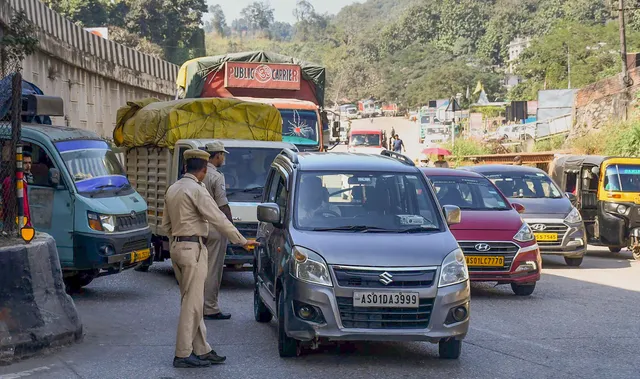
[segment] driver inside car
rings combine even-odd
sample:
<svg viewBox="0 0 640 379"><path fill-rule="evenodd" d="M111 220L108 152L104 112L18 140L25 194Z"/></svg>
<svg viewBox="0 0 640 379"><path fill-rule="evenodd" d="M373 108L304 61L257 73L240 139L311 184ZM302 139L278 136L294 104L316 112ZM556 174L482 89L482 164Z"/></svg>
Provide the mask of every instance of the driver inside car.
<svg viewBox="0 0 640 379"><path fill-rule="evenodd" d="M311 176L309 177L305 177L300 184L299 191L300 191L298 207L298 216L300 220L312 218L322 217L322 212L326 211L334 217L341 217L340 209L336 206L329 203L326 188L322 185L322 181L319 177Z"/></svg>

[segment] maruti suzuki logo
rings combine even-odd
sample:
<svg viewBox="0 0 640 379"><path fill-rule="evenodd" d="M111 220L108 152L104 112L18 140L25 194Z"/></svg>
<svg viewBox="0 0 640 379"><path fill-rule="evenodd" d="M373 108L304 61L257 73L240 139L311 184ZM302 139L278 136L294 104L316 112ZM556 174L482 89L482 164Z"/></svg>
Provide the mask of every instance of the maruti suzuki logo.
<svg viewBox="0 0 640 379"><path fill-rule="evenodd" d="M474 246L474 247L476 251L482 252L486 252L490 250L491 248L489 244L485 243L479 243Z"/></svg>
<svg viewBox="0 0 640 379"><path fill-rule="evenodd" d="M382 284L387 285L393 282L392 277L392 275L387 272L385 272L379 275L379 280Z"/></svg>

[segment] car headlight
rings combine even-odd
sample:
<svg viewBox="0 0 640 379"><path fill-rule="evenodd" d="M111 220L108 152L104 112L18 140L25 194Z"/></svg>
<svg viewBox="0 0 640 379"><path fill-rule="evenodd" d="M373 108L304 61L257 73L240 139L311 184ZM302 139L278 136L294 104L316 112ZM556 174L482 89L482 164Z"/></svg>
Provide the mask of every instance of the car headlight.
<svg viewBox="0 0 640 379"><path fill-rule="evenodd" d="M515 240L521 242L528 242L534 240L535 237L531 229L526 222L522 224L522 225L518 232L517 232L513 238Z"/></svg>
<svg viewBox="0 0 640 379"><path fill-rule="evenodd" d="M457 284L465 281L469 279L469 274L464 255L461 249L458 248L447 255L442 262L441 271L438 287L442 287Z"/></svg>
<svg viewBox="0 0 640 379"><path fill-rule="evenodd" d="M104 215L92 212L88 212L88 219L89 227L94 230L98 231L102 231L110 233L115 231L116 222L115 221L115 216L111 215Z"/></svg>
<svg viewBox="0 0 640 379"><path fill-rule="evenodd" d="M577 208L573 207L569 214L568 214L564 220L565 222L570 223L572 224L581 222L582 220L581 216Z"/></svg>
<svg viewBox="0 0 640 379"><path fill-rule="evenodd" d="M308 249L298 246L294 246L293 251L293 268L292 273L294 277L302 281L325 286L332 287L332 282L328 268L322 257L316 253Z"/></svg>
<svg viewBox="0 0 640 379"><path fill-rule="evenodd" d="M622 215L627 215L629 212L630 208L627 206L623 204L612 203L606 202L604 206L605 211L612 213L616 213Z"/></svg>

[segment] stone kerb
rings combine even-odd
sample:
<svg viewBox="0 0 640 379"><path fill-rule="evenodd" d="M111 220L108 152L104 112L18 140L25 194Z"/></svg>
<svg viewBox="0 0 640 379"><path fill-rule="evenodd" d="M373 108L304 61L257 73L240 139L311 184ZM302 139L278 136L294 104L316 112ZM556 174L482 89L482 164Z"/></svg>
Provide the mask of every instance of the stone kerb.
<svg viewBox="0 0 640 379"><path fill-rule="evenodd" d="M0 314L0 364L6 364L29 356L48 348L59 346L82 340L83 328L73 301L66 293L55 240L47 234L38 233L35 239L28 245L17 239L10 242L5 239L0 240Z"/></svg>

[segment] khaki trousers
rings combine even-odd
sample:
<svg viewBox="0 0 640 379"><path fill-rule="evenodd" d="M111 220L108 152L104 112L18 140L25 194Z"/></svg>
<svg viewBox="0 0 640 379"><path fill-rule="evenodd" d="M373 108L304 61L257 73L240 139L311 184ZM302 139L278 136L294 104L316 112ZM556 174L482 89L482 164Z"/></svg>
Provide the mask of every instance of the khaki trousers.
<svg viewBox="0 0 640 379"><path fill-rule="evenodd" d="M224 261L226 253L228 239L215 229L211 227L208 237L206 246L208 254L208 269L204 291L204 315L213 315L221 312L218 302L219 289L220 289L223 273Z"/></svg>
<svg viewBox="0 0 640 379"><path fill-rule="evenodd" d="M206 340L206 328L203 317L203 306L202 299L204 295L204 287L207 271L207 252L204 244L192 242L171 242L170 255L176 278L179 284L181 296L181 308L177 332L175 356L181 358L189 357L193 351L197 356L209 353L212 349Z"/></svg>

